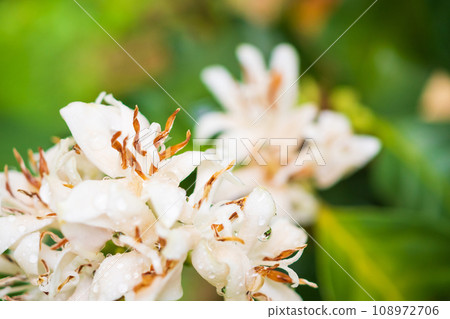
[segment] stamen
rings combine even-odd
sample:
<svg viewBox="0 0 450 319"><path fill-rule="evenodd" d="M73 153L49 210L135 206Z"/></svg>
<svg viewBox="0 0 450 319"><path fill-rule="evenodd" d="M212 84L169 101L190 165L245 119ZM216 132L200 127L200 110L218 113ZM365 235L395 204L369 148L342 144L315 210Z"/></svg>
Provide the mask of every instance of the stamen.
<svg viewBox="0 0 450 319"><path fill-rule="evenodd" d="M158 237L158 241L156 243L156 248L160 251L165 247L167 243L166 239L162 238L163 237Z"/></svg>
<svg viewBox="0 0 450 319"><path fill-rule="evenodd" d="M141 243L143 242L140 234L140 230L138 226L136 226L135 229L135 238L136 242Z"/></svg>
<svg viewBox="0 0 450 319"><path fill-rule="evenodd" d="M56 250L60 248L65 244L68 242L67 238L62 239L60 242L59 242L55 244L50 247L51 250Z"/></svg>
<svg viewBox="0 0 450 319"><path fill-rule="evenodd" d="M68 183L64 183L63 186L68 188L73 189L74 187L74 185Z"/></svg>
<svg viewBox="0 0 450 319"><path fill-rule="evenodd" d="M48 208L48 207L47 203L45 203L37 192L29 192L25 190L21 189L18 189L17 192L19 192L31 198L36 197L41 204Z"/></svg>
<svg viewBox="0 0 450 319"><path fill-rule="evenodd" d="M187 145L190 139L191 135L191 133L189 129L186 134L186 139L182 142L173 146L168 147L168 148L159 154L160 160L163 160L172 156Z"/></svg>
<svg viewBox="0 0 450 319"><path fill-rule="evenodd" d="M50 249L55 250L59 248L69 241L65 238L61 238L59 237L55 234L49 231L45 231L41 233L40 237L39 250L41 250L43 238L47 235L49 235L56 244L50 247Z"/></svg>
<svg viewBox="0 0 450 319"><path fill-rule="evenodd" d="M34 172L37 173L38 171L38 169L36 161L34 157L34 154L32 150L30 148L28 151L28 156L29 162Z"/></svg>
<svg viewBox="0 0 450 319"><path fill-rule="evenodd" d="M118 151L121 156L121 165L123 169L126 169L127 167L127 159L126 154L124 150L125 147L122 147L122 144L118 141L117 140L120 136L122 132L120 131L118 131L112 136L111 141L111 146L117 151ZM126 142L126 138L124 141L124 145Z"/></svg>
<svg viewBox="0 0 450 319"><path fill-rule="evenodd" d="M305 285L309 286L313 288L318 288L318 285L315 283L309 281L303 278L299 278L299 284L301 285Z"/></svg>
<svg viewBox="0 0 450 319"><path fill-rule="evenodd" d="M18 151L14 148L13 151L15 157L20 167L23 174L29 183L36 188L39 189L41 185L40 181L33 176L25 165L25 164L21 156Z"/></svg>
<svg viewBox="0 0 450 319"><path fill-rule="evenodd" d="M144 156L148 153L146 151L141 149L141 145L139 139L140 128L140 124L138 118L139 110L137 104L136 106L133 115L133 126L135 133L134 139L133 142L133 146L138 153L143 156Z"/></svg>
<svg viewBox="0 0 450 319"><path fill-rule="evenodd" d="M205 202L208 198L213 184L221 174L230 169L234 166L235 161L233 160L227 167L213 174L206 184L205 184L202 198L194 205L194 208L199 209L202 204L204 200Z"/></svg>
<svg viewBox="0 0 450 319"><path fill-rule="evenodd" d="M90 267L93 265L89 263L87 264L83 264L76 268L75 271L78 274L80 274L83 268L86 267Z"/></svg>
<svg viewBox="0 0 450 319"><path fill-rule="evenodd" d="M81 149L79 145L77 144L76 143L73 147L73 149L78 155L81 154Z"/></svg>
<svg viewBox="0 0 450 319"><path fill-rule="evenodd" d="M6 165L5 164L4 169L5 183L5 187L8 192L11 196L11 197L15 198L15 197L11 189L9 181L8 166Z"/></svg>
<svg viewBox="0 0 450 319"><path fill-rule="evenodd" d="M149 174L150 176L157 172L158 170L158 169L155 165L154 166L152 162L151 165L151 166L149 170Z"/></svg>
<svg viewBox="0 0 450 319"><path fill-rule="evenodd" d="M234 237L235 236L231 237L223 237L217 238L217 240L222 242L229 241L235 241L240 243L244 245L245 245L245 244L244 240L238 237Z"/></svg>
<svg viewBox="0 0 450 319"><path fill-rule="evenodd" d="M43 150L40 146L39 149L39 173L41 177L41 179L44 175L44 174L48 175L49 173L49 171L47 163L45 159Z"/></svg>
<svg viewBox="0 0 450 319"><path fill-rule="evenodd" d="M239 216L237 212L234 212L229 218L230 221L232 221L238 218Z"/></svg>
<svg viewBox="0 0 450 319"><path fill-rule="evenodd" d="M165 129L157 135L153 141L155 148L158 148L164 139L167 137L171 130L177 114L180 110L180 108L177 108L168 119L166 122Z"/></svg>
<svg viewBox="0 0 450 319"><path fill-rule="evenodd" d="M300 250L302 250L307 247L306 243L305 245L298 247L295 249L286 250L281 252L278 256L274 257L264 257L263 261L279 261L287 258L292 256L294 254Z"/></svg>
<svg viewBox="0 0 450 319"><path fill-rule="evenodd" d="M10 207L1 207L1 208L4 212L9 213L14 215L19 214L24 215L25 213L25 212L19 209Z"/></svg>
<svg viewBox="0 0 450 319"><path fill-rule="evenodd" d="M57 217L57 214L55 213L50 213L44 216L37 216L36 219L41 220L49 218Z"/></svg>
<svg viewBox="0 0 450 319"><path fill-rule="evenodd" d="M57 292L60 292L65 285L70 282L70 280L74 279L75 277L71 275L69 275L64 281L64 282L59 285L57 289Z"/></svg>
<svg viewBox="0 0 450 319"><path fill-rule="evenodd" d="M260 300L266 301L270 301L273 300L266 295L260 292L256 292L251 294L252 298L254 298Z"/></svg>
<svg viewBox="0 0 450 319"><path fill-rule="evenodd" d="M15 282L20 281L24 281L28 278L24 275L18 275L14 276L11 276L0 279L0 287L9 286Z"/></svg>
<svg viewBox="0 0 450 319"><path fill-rule="evenodd" d="M230 205L234 204L238 205L241 209L242 210L244 209L245 203L248 197L249 196L245 196L245 197L232 201L230 201L224 204L226 205Z"/></svg>
<svg viewBox="0 0 450 319"><path fill-rule="evenodd" d="M225 242L226 241L234 241L242 243L240 244L245 244L244 240L241 239L241 238L233 236L231 237L221 237L219 236L219 232L223 230L224 228L223 224L212 224L211 227L214 232L214 236L217 241Z"/></svg>
<svg viewBox="0 0 450 319"><path fill-rule="evenodd" d="M276 96L278 92L281 85L282 79L282 77L280 73L275 71L272 71L270 82L268 90L268 97L269 103L274 103L276 100L277 96Z"/></svg>
<svg viewBox="0 0 450 319"><path fill-rule="evenodd" d="M47 264L44 259L42 259L40 260L44 267L45 273L39 275L37 281L38 285L41 285L48 277L50 273L50 270Z"/></svg>

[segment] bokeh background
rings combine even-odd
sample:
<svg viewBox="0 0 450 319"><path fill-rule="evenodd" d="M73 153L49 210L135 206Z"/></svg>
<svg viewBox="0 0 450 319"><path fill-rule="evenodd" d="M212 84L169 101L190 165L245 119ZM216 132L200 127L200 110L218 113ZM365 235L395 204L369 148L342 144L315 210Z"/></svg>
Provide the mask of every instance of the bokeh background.
<svg viewBox="0 0 450 319"><path fill-rule="evenodd" d="M330 189L320 193L323 203L318 222L307 230L375 300L450 300L450 76L450 2L446 0L427 0L397 1L379 0L300 80L302 100L314 101L322 107L339 110L350 117L357 132L374 134L382 140L383 150L370 165ZM240 70L233 52L242 41L255 44L267 54L278 43L289 42L298 49L303 71L374 1L336 0L172 0L168 1L130 0L77 0L184 108L195 117L219 107L200 81L199 74L204 66L221 63L238 75ZM152 121L164 122L177 106L72 0L0 0L0 164L15 165L12 153L13 146L23 153L29 148L50 147L52 136L66 137L69 132L59 115L59 109L72 101L93 101L100 91L111 92L129 106L139 105L141 111ZM317 282L319 290L301 286L298 290L305 300L368 300L369 296L319 247L311 241L296 267L301 276ZM187 267L184 280L185 299L215 299L215 292ZM187 129L192 129L196 124L181 111L174 127L174 139L181 142Z"/></svg>

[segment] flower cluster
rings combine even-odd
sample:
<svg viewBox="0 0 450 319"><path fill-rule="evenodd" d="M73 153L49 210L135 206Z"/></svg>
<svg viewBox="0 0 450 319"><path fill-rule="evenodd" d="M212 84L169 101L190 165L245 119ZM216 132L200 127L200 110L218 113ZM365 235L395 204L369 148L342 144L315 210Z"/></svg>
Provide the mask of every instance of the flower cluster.
<svg viewBox="0 0 450 319"><path fill-rule="evenodd" d="M61 114L73 136L60 140L50 149L28 154L28 166L18 152L14 151L20 170L14 171L6 167L0 177L0 279L0 298L25 300L176 300L182 296L181 276L184 265L190 265L227 300L299 300L300 296L289 286L316 285L298 277L289 266L299 259L306 244L306 234L287 219L277 215L276 206L270 194L264 188L256 188L239 198L217 200L223 181L233 179L231 171L233 163L222 166L216 162L204 160L197 166L192 158L203 153L185 152L175 156L189 141L190 134L188 130L185 142L170 146L165 146L178 110L171 115L163 128L157 123L150 123L136 108L132 110L109 95L101 94L95 103L74 102L63 108ZM179 184L196 170L195 189L190 195ZM226 198L227 194L220 194L220 198Z"/></svg>
<svg viewBox="0 0 450 319"><path fill-rule="evenodd" d="M223 66L212 66L202 72L202 79L227 112L209 112L201 118L196 134L197 138L208 138L216 136L215 143L221 142L218 148L219 158L227 161L234 158L240 166L233 172L243 183L239 185L224 182L220 194L238 198L257 185L265 185L276 201L279 213L288 213L303 225L313 222L316 215L317 202L313 194L314 188L324 189L333 185L346 175L364 165L377 154L380 148L380 141L374 137L353 134L350 123L344 115L330 110L321 110L313 104L309 103L298 105L298 89L295 84L298 79L298 56L291 46L283 44L274 49L270 62L270 67L267 71L262 54L253 46L245 44L238 47L237 54L243 75L243 82L237 82ZM254 161L247 161L250 155ZM267 142L275 139L275 143Z"/></svg>

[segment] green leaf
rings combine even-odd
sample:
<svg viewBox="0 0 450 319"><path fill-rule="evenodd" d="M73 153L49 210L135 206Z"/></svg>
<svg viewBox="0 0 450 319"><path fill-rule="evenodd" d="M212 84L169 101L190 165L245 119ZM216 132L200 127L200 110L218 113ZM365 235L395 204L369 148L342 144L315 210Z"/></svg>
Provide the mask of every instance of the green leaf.
<svg viewBox="0 0 450 319"><path fill-rule="evenodd" d="M319 288L326 300L371 300L363 288L376 300L449 300L450 275L448 271L450 264L450 247L448 243L450 239L450 225L444 222L431 224L427 219L411 218L405 212L375 208L336 209L324 208L320 215L316 229L317 240L323 247L345 270L347 274L322 250L318 250L318 262ZM361 286L351 279L349 273Z"/></svg>

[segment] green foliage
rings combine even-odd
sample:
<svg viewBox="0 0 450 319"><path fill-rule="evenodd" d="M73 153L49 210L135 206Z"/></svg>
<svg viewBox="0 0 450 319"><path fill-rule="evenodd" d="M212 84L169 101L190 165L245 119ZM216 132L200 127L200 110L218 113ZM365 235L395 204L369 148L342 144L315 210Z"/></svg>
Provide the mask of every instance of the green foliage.
<svg viewBox="0 0 450 319"><path fill-rule="evenodd" d="M375 208L360 208L342 209L324 208L321 213L317 229L317 240L350 275L376 300L448 300L450 296L448 289L450 282L448 267L450 248L448 244L450 237L448 230L450 225L446 222L434 223L423 216L414 218L407 212ZM319 249L318 257L319 285L326 300L370 300L369 296L327 255Z"/></svg>

